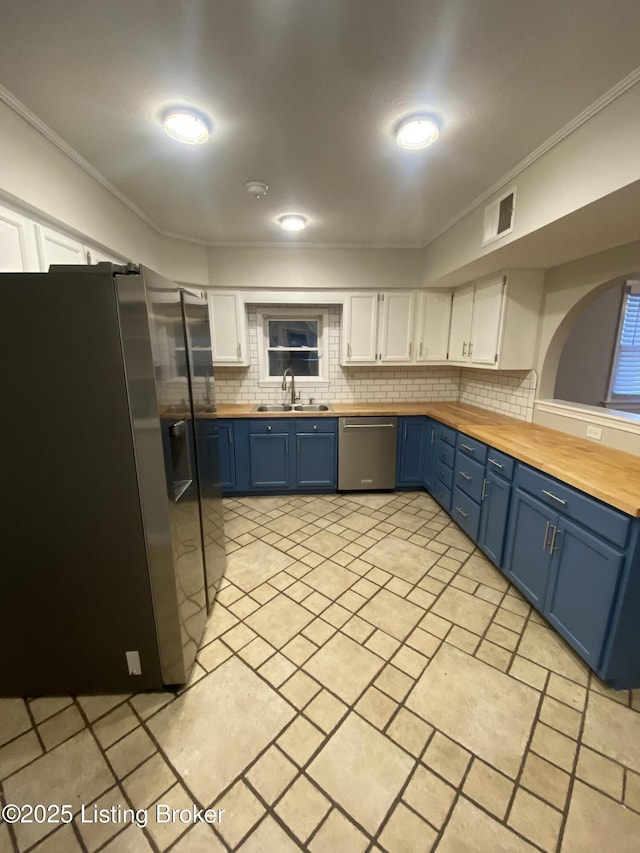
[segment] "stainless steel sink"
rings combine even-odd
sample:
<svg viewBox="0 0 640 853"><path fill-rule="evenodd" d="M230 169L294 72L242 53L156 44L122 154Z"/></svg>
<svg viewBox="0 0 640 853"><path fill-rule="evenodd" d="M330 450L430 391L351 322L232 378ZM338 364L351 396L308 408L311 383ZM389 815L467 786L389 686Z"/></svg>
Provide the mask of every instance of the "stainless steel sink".
<svg viewBox="0 0 640 853"><path fill-rule="evenodd" d="M275 404L271 405L259 405L254 407L253 412L289 412L293 410L292 406L288 404L280 404L278 405Z"/></svg>
<svg viewBox="0 0 640 853"><path fill-rule="evenodd" d="M330 406L325 404L309 404L307 405L295 405L293 408L294 411L303 412L321 412L330 411Z"/></svg>

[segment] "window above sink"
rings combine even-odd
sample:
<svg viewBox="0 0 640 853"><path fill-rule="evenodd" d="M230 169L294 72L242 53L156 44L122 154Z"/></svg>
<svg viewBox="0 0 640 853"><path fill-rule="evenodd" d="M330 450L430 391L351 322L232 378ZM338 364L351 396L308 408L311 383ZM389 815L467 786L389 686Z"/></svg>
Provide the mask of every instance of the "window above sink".
<svg viewBox="0 0 640 853"><path fill-rule="evenodd" d="M258 315L258 346L259 384L264 387L275 386L282 381L284 370L291 369L295 376L296 386L313 385L328 383L328 335L329 313L326 307L315 307L295 308L288 306L275 307Z"/></svg>

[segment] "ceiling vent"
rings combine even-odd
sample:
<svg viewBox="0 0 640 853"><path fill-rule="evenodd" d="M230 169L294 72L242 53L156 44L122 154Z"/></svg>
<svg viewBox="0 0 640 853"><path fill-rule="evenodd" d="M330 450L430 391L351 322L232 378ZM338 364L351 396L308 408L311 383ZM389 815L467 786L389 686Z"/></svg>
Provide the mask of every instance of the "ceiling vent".
<svg viewBox="0 0 640 853"><path fill-rule="evenodd" d="M482 246L484 246L512 232L514 225L514 221L516 194L516 186L512 188L485 208L484 217L484 225Z"/></svg>

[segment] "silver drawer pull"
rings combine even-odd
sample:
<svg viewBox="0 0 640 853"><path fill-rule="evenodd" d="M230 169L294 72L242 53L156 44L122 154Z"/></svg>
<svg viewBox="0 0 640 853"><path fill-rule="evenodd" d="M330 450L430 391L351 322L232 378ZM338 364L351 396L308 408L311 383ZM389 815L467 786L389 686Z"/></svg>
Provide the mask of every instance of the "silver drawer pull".
<svg viewBox="0 0 640 853"><path fill-rule="evenodd" d="M543 490L543 494L559 503L560 504L564 506L566 505L567 501L559 498L552 493L546 490Z"/></svg>
<svg viewBox="0 0 640 853"><path fill-rule="evenodd" d="M544 537L543 548L543 550L546 550L547 542L548 538L548 534L550 526L550 520L547 520L546 525Z"/></svg>
<svg viewBox="0 0 640 853"><path fill-rule="evenodd" d="M488 461L493 465L498 468L502 470L505 466L499 463L495 460L489 457Z"/></svg>
<svg viewBox="0 0 640 853"><path fill-rule="evenodd" d="M464 449L472 453L474 453L476 449L476 448L470 446L463 443L461 446Z"/></svg>
<svg viewBox="0 0 640 853"><path fill-rule="evenodd" d="M488 484L488 482L486 478L483 481L481 499L481 501L484 501L487 492L486 492Z"/></svg>
<svg viewBox="0 0 640 853"><path fill-rule="evenodd" d="M553 554L556 549L557 551L556 544L556 540L559 535L561 535L562 531L559 531L557 526L553 525L553 532L550 544L549 551L550 554Z"/></svg>
<svg viewBox="0 0 640 853"><path fill-rule="evenodd" d="M460 507L456 507L456 511L461 514L464 518L468 518L468 513L465 513Z"/></svg>
<svg viewBox="0 0 640 853"><path fill-rule="evenodd" d="M390 428L394 428L395 425L392 423L382 423L380 424L344 424L344 429L362 428L369 429Z"/></svg>
<svg viewBox="0 0 640 853"><path fill-rule="evenodd" d="M459 471L460 476L466 480L469 481L473 480L472 479L472 477L465 472L461 471Z"/></svg>

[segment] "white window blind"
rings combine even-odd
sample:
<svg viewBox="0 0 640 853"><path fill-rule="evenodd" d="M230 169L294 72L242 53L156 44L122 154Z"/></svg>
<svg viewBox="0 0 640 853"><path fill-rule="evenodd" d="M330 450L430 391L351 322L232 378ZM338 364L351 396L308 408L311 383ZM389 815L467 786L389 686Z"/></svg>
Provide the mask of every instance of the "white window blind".
<svg viewBox="0 0 640 853"><path fill-rule="evenodd" d="M625 299L623 314L621 320L617 352L614 366L611 390L613 395L640 397L640 283L635 283L629 286Z"/></svg>

